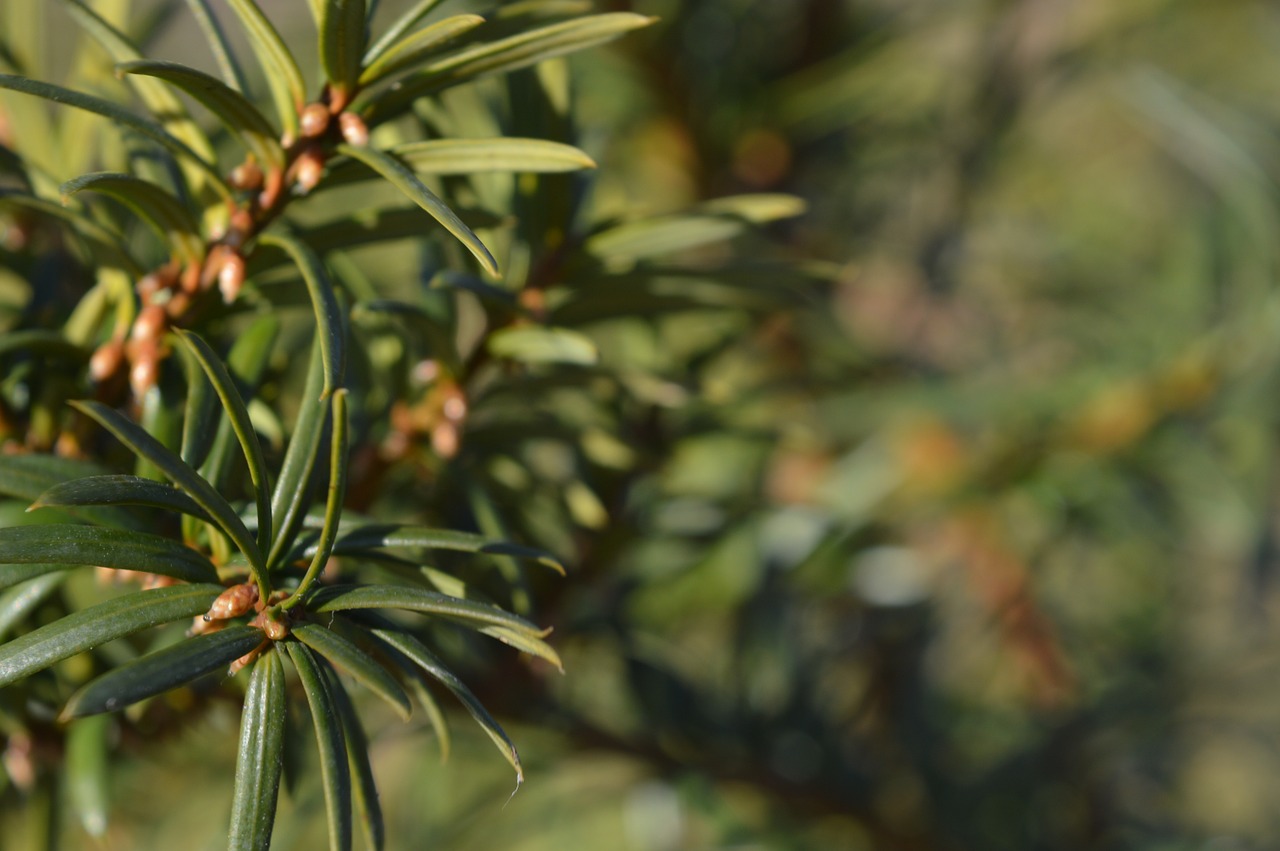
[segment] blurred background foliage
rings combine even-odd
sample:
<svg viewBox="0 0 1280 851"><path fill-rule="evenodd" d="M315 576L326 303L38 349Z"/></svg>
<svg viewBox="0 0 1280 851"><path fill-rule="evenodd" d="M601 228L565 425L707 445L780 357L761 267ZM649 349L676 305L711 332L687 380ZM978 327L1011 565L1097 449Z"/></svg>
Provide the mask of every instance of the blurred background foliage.
<svg viewBox="0 0 1280 851"><path fill-rule="evenodd" d="M523 589L539 623L554 625L567 676L496 653L474 665L466 679L522 747L528 782L510 801L511 775L474 730L460 724L446 765L429 737L366 708L392 848L842 849L1265 849L1280 837L1280 647L1275 636L1280 458L1276 456L1280 305L1275 296L1280 108L1280 16L1263 0L611 0L595 8L661 15L656 26L568 63L576 98L569 133L602 167L581 189L582 219L669 213L736 192L791 192L808 201L808 215L680 258L705 274L676 277L715 295L696 307L581 319L612 378L569 385L511 381L486 397L451 460L397 445L380 489L354 497L361 511L495 525L567 558L569 578L529 574ZM233 707L214 707L198 721L113 767L113 822L103 845L69 831L67 847L220 847L237 718ZM276 848L314 848L323 832L318 787L284 796ZM178 16L157 31L156 56L178 55L195 36ZM476 88L443 107L460 124L487 121ZM407 247L370 265L435 262ZM263 6L283 21L298 11L281 0Z"/></svg>

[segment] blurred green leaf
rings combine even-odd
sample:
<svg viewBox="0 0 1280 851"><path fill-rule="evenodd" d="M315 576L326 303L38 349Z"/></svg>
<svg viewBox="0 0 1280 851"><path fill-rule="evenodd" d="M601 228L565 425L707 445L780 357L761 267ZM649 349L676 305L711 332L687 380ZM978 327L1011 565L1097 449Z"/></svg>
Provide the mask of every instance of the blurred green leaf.
<svg viewBox="0 0 1280 851"><path fill-rule="evenodd" d="M180 64L164 61L145 60L120 63L117 67L119 72L130 75L156 77L181 89L206 108L265 166L271 168L282 168L284 164L284 152L276 136L276 132L253 104L241 94L217 79L201 71Z"/></svg>
<svg viewBox="0 0 1280 851"><path fill-rule="evenodd" d="M188 7L204 35L226 84L237 92L244 93L249 91L247 80L222 27L207 0L186 0Z"/></svg>
<svg viewBox="0 0 1280 851"><path fill-rule="evenodd" d="M99 403L91 401L74 401L69 403L98 422L138 455L149 461L176 485L190 495L215 521L245 555L251 564L261 569L262 555L255 541L231 505L204 479L181 458L117 412Z"/></svg>
<svg viewBox="0 0 1280 851"><path fill-rule="evenodd" d="M179 338L187 345L202 367L222 402L224 411L238 439L247 462L257 507L259 561L254 563L265 570L261 553L267 551L271 543L272 530L269 475L258 438L250 420L247 408L225 366L204 340L193 332L179 328Z"/></svg>
<svg viewBox="0 0 1280 851"><path fill-rule="evenodd" d="M318 333L314 341L307 375L299 405L299 411L272 496L272 515L275 528L267 561L268 569L275 569L289 551L310 507L311 495L311 479L321 452L321 440L330 406L323 401L322 394L325 371L321 347L322 338Z"/></svg>
<svg viewBox="0 0 1280 851"><path fill-rule="evenodd" d="M23 635L0 646L0 685L6 685L47 667L56 662L105 643L158 625L203 614L224 589L217 584L171 586L128 594L75 612Z"/></svg>
<svg viewBox="0 0 1280 851"><path fill-rule="evenodd" d="M353 788L353 799L357 824L362 830L365 847L371 851L381 851L385 843L385 825L370 759L370 746L351 700L343 687L332 687L331 694L341 723Z"/></svg>
<svg viewBox="0 0 1280 851"><path fill-rule="evenodd" d="M486 626L477 630L484 634L494 638L522 652L548 661L562 673L564 672L563 663L558 654L549 644L540 638L523 631L517 631L506 627Z"/></svg>
<svg viewBox="0 0 1280 851"><path fill-rule="evenodd" d="M734 196L711 201L688 213L644 219L619 225L591 236L585 243L585 251L604 262L629 262L667 255L734 238L757 225L801 215L807 209L804 201L793 196L776 194Z"/></svg>
<svg viewBox="0 0 1280 851"><path fill-rule="evenodd" d="M507 137L499 138L440 139L406 143L388 149L387 153L402 161L417 174L458 175L491 172L532 173L556 173L595 168L597 164L578 148L562 143L540 139ZM325 188L332 188L362 181L375 176L358 164L348 160L335 162L325 180Z"/></svg>
<svg viewBox="0 0 1280 851"><path fill-rule="evenodd" d="M0 595L0 638L6 636L13 627L29 615L54 593L66 578L65 566L42 565L0 566L0 588L5 588ZM26 579L10 580L11 571L23 568L49 568L40 574Z"/></svg>
<svg viewBox="0 0 1280 851"><path fill-rule="evenodd" d="M487 271L496 276L498 272L497 262L487 248L467 225L439 198L426 187L401 161L386 153L372 148L347 145L339 145L337 150L344 155L360 161L384 177L442 225L470 251Z"/></svg>
<svg viewBox="0 0 1280 851"><path fill-rule="evenodd" d="M364 0L326 0L321 7L322 13L319 23L320 55L326 76L335 92L339 94L339 100L344 100L352 93L361 74L362 57L365 47L366 10Z"/></svg>
<svg viewBox="0 0 1280 851"><path fill-rule="evenodd" d="M394 44L398 42L403 34L429 13L434 7L440 4L441 0L417 0L417 2L403 13L366 52L362 63L367 66L373 64Z"/></svg>
<svg viewBox="0 0 1280 851"><path fill-rule="evenodd" d="M543 550L490 539L476 533L407 525L369 525L342 530L335 544L334 553L340 555L356 554L369 549L430 549L509 556L534 560L564 575L564 567L556 557Z"/></svg>
<svg viewBox="0 0 1280 851"><path fill-rule="evenodd" d="M411 704L402 687L386 669L356 645L339 634L318 624L300 623L292 627L292 633L301 641L336 667L346 672L371 691L386 701L404 721L411 716Z"/></svg>
<svg viewBox="0 0 1280 851"><path fill-rule="evenodd" d="M43 492L58 483L69 479L104 474L104 469L97 464L87 461L46 454L0 455L0 493L33 502ZM111 515L123 515L123 512L112 512ZM93 522L99 522L99 518L95 517ZM112 516L105 513L100 516Z"/></svg>
<svg viewBox="0 0 1280 851"><path fill-rule="evenodd" d="M154 652L105 673L80 689L71 697L59 718L63 720L122 709L134 703L196 680L225 666L253 650L266 640L261 630L237 624L216 632L197 636Z"/></svg>
<svg viewBox="0 0 1280 851"><path fill-rule="evenodd" d="M226 357L226 368L242 398L256 393L266 371L281 324L279 318L270 312L262 312L255 315L248 325L237 334ZM215 417L217 426L206 457L199 470L200 474L216 488L222 487L227 479L239 442L235 427L229 416ZM188 346L178 347L190 360L200 374L198 378L190 378L189 382L212 388L199 361ZM209 400L210 410L216 412L222 407L218 398Z"/></svg>
<svg viewBox="0 0 1280 851"><path fill-rule="evenodd" d="M66 339L61 332L35 329L6 332L0 339L0 359L12 353L38 355L51 360L66 360L83 362L88 360L90 352Z"/></svg>
<svg viewBox="0 0 1280 851"><path fill-rule="evenodd" d="M207 163L216 162L214 149L206 134L190 116L184 104L162 85L147 79L134 79L130 81L145 106L173 136L187 145ZM117 63L126 63L145 58L134 43L91 8L80 0L62 0L72 17L98 42ZM191 171L192 163L181 162L193 189L199 190L207 176Z"/></svg>
<svg viewBox="0 0 1280 851"><path fill-rule="evenodd" d="M298 114L305 102L305 87L302 75L295 59L273 25L253 0L228 0L228 4L239 18L249 38L254 54L259 60L270 89L284 133L289 138L296 138L298 131Z"/></svg>
<svg viewBox="0 0 1280 851"><path fill-rule="evenodd" d="M67 728L65 773L69 800L80 823L89 835L100 840L106 834L109 797L108 772L108 737L112 724L111 718L104 715L74 720Z"/></svg>
<svg viewBox="0 0 1280 851"><path fill-rule="evenodd" d="M46 199L12 190L0 188L0 208L7 207L20 208L57 221L66 226L75 237L83 241L95 261L109 267L117 267L140 278L146 270L123 250L123 238L83 213Z"/></svg>
<svg viewBox="0 0 1280 851"><path fill-rule="evenodd" d="M207 512L185 493L174 487L149 479L127 475L106 475L63 481L41 494L28 511L47 506L61 507L87 505L143 505L181 513L212 522Z"/></svg>
<svg viewBox="0 0 1280 851"><path fill-rule="evenodd" d="M179 457L194 469L201 466L207 459L216 436L219 430L220 420L217 396L200 365L188 347L179 347L177 351L183 359L186 369L187 387L183 418L183 428Z"/></svg>
<svg viewBox="0 0 1280 851"><path fill-rule="evenodd" d="M451 738L448 722L439 704L426 685L425 676L421 669L411 663L396 651L391 650L386 654L392 657L401 668L405 681L406 687L418 701L422 707L437 738L441 756L441 764L447 762L451 749Z"/></svg>
<svg viewBox="0 0 1280 851"><path fill-rule="evenodd" d="M291 596L282 603L282 610L287 610L304 601L312 586L318 579L329 561L338 531L346 489L346 480L348 464L348 430L347 391L341 387L332 396L329 485L327 492L323 521L310 563L301 581Z"/></svg>
<svg viewBox="0 0 1280 851"><path fill-rule="evenodd" d="M349 216L307 229L300 234L309 245L323 246L327 252L396 240L417 240L423 237L422 209L416 207L364 210ZM505 223L501 217L478 209L459 209L458 216L470 227L495 227Z"/></svg>
<svg viewBox="0 0 1280 851"><path fill-rule="evenodd" d="M0 74L0 88L12 90L101 115L120 125L138 133L173 153L182 161L194 164L209 178L210 185L217 189L224 199L231 200L233 195L215 165L206 160L188 145L172 135L159 124L135 115L121 108L113 102L77 92L54 85L8 74Z"/></svg>
<svg viewBox="0 0 1280 851"><path fill-rule="evenodd" d="M523 774L518 752L508 736L465 684L460 680L421 642L412 636L400 631L386 628L374 628L372 633L409 659L426 673L446 687L463 705L490 738L517 773L517 781L522 782Z"/></svg>
<svg viewBox="0 0 1280 851"><path fill-rule="evenodd" d="M286 646L297 671L310 708L320 757L321 776L328 816L329 842L331 851L344 851L351 847L352 832L351 815L351 784L345 737L328 681L311 650L306 645L289 641Z"/></svg>
<svg viewBox="0 0 1280 851"><path fill-rule="evenodd" d="M203 259L204 245L199 233L199 226L186 208L174 196L152 183L121 173L101 172L81 176L63 184L60 189L65 199L85 190L106 194L124 204L155 229L158 234L165 239L171 252L186 264L199 264Z"/></svg>
<svg viewBox="0 0 1280 851"><path fill-rule="evenodd" d="M436 616L477 628L484 626L507 627L518 633L541 637L545 632L532 623L496 607L448 596L423 589L400 586L328 586L314 593L308 603L307 610L317 613L372 608L396 608Z"/></svg>
<svg viewBox="0 0 1280 851"><path fill-rule="evenodd" d="M465 33L484 23L484 17L470 13L452 16L416 31L406 36L388 48L365 67L359 78L360 86L371 86L386 77L423 61L436 47Z"/></svg>
<svg viewBox="0 0 1280 851"><path fill-rule="evenodd" d="M330 279L319 257L307 244L291 236L269 233L259 237L259 244L273 246L285 251L297 266L301 273L313 306L325 369L325 377L321 399L327 398L342 385L345 368L345 335L342 318Z"/></svg>
<svg viewBox="0 0 1280 851"><path fill-rule="evenodd" d="M578 332L563 328L551 328L529 325L503 328L489 336L487 344L489 351L495 356L527 363L564 363L582 365L592 365L598 361L598 352L594 343L586 336Z"/></svg>
<svg viewBox="0 0 1280 851"><path fill-rule="evenodd" d="M694 211L714 215L729 215L757 225L803 216L808 211L808 203L803 199L794 195L779 193L758 193L726 196L704 202L696 207Z"/></svg>
<svg viewBox="0 0 1280 851"><path fill-rule="evenodd" d="M217 582L217 572L211 563L196 551L169 539L137 531L77 525L56 524L32 526L0 527L0 564L45 564L90 565L153 573L193 582Z"/></svg>
<svg viewBox="0 0 1280 851"><path fill-rule="evenodd" d="M514 71L547 59L592 47L614 39L630 31L650 25L656 19L632 13L619 12L588 16L533 29L496 41L469 46L432 63L401 81L397 87L371 96L361 105L371 126L382 123L402 113L418 98L447 87L488 74Z"/></svg>
<svg viewBox="0 0 1280 851"><path fill-rule="evenodd" d="M23 585L22 590L17 587L21 584L48 577L44 582L57 586L52 577L56 574L65 579L65 572L79 565L69 564L32 563L30 564L18 564L0 565L0 589L5 589L5 595L3 599L15 608L8 610L14 614L3 619L8 626L26 612L21 601L32 599L23 595L30 593L49 585Z"/></svg>
<svg viewBox="0 0 1280 851"><path fill-rule="evenodd" d="M359 302L352 309L352 319L358 322L367 320L374 316L393 316L401 319L416 332L411 339L424 340L431 358L440 362L450 375L461 375L461 361L453 335L439 319L423 308L403 302L382 299Z"/></svg>
<svg viewBox="0 0 1280 851"><path fill-rule="evenodd" d="M261 655L254 665L245 697L242 715L228 843L229 851L268 851L273 830L284 756L286 713L285 673L278 648L274 647Z"/></svg>

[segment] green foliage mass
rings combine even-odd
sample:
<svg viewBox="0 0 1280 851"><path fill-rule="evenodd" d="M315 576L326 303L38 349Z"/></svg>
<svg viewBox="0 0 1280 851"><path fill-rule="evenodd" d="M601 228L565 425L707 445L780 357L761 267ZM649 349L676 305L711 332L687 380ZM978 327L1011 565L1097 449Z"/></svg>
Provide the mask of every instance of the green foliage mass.
<svg viewBox="0 0 1280 851"><path fill-rule="evenodd" d="M445 645L454 659L487 659L470 635L489 637L559 670L561 659L532 617L537 566L562 574L573 542L555 535L543 549L508 542L510 502L491 466L545 479L511 458L527 443L579 447L583 425L534 404L558 393L566 409L609 408L641 374L600 360L600 318L669 307L636 262L715 242L800 209L786 198L744 196L686 216L678 236L591 217L583 203L589 183L571 174L596 164L575 146L564 55L602 44L652 22L635 13L588 14L574 4L520 3L443 17L421 2L385 25L363 1L310 3L320 67L309 82L295 49L253 0L189 4L219 73L146 56L165 19L139 20L124 3L66 2L53 9L32 1L7 4L0 101L6 292L0 483L8 512L0 529L3 707L11 795L44 801L28 830L32 847L57 846L66 807L93 837L108 835L107 764L133 738L179 729L228 698L243 705L228 847L266 849L272 840L283 767L302 759L286 726L304 694L315 734L330 848L385 843L368 739L348 690L352 681L408 720L414 694L447 752L447 723L427 681L455 695L523 780L517 749L490 712L431 645ZM58 45L81 58L69 66L41 52L39 32L54 23L78 28ZM591 486L579 480L568 491L590 527L607 522ZM124 710L107 724L87 719Z"/></svg>
<svg viewBox="0 0 1280 851"><path fill-rule="evenodd" d="M20 848L271 848L606 849L750 848L855 851L1271 848L1280 832L1273 677L1276 541L1274 301L1278 98L1274 14L1264 0L911 0L388 0L256 3L251 0L1 0L0 22L0 846Z"/></svg>

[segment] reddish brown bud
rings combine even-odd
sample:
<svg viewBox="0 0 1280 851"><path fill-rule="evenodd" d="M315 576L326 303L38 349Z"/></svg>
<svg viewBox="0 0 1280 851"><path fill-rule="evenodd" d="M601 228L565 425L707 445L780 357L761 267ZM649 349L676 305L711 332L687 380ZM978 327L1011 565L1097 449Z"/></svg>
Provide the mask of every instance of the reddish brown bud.
<svg viewBox="0 0 1280 851"><path fill-rule="evenodd" d="M164 306L167 314L171 320L176 320L182 317L190 307L192 299L190 295L185 292L179 291L174 293Z"/></svg>
<svg viewBox="0 0 1280 851"><path fill-rule="evenodd" d="M362 147L367 145L369 141L369 131L364 121L358 114L350 112L344 112L339 115L340 130L345 141L353 146Z"/></svg>
<svg viewBox="0 0 1280 851"><path fill-rule="evenodd" d="M263 171L256 161L251 158L246 160L234 168L229 177L229 182L234 188L247 191L259 190L262 186L264 179Z"/></svg>
<svg viewBox="0 0 1280 851"><path fill-rule="evenodd" d="M233 676L245 667L253 663L258 657L267 647L267 642L264 642L243 656L231 663L228 670L228 675Z"/></svg>
<svg viewBox="0 0 1280 851"><path fill-rule="evenodd" d="M6 746L0 759L6 772L16 788L24 792L30 792L35 786L37 778L36 762L34 756L34 744L30 736L20 732L13 732L8 737Z"/></svg>
<svg viewBox="0 0 1280 851"><path fill-rule="evenodd" d="M294 173L297 188L304 194L308 192L318 184L323 174L324 166L324 158L323 151L315 144L302 151L294 165Z"/></svg>
<svg viewBox="0 0 1280 851"><path fill-rule="evenodd" d="M431 433L431 443L436 454L443 458L451 458L456 455L460 447L460 438L457 426L447 421L438 425Z"/></svg>
<svg viewBox="0 0 1280 851"><path fill-rule="evenodd" d="M185 293L193 295L199 292L201 288L201 273L203 268L202 264L196 263L192 263L184 268L180 277L179 284L179 291Z"/></svg>
<svg viewBox="0 0 1280 851"><path fill-rule="evenodd" d="M414 365L411 375L413 381L420 385L425 386L430 384L438 378L441 372L439 363L431 359L424 359Z"/></svg>
<svg viewBox="0 0 1280 851"><path fill-rule="evenodd" d="M158 340L167 325L164 307L157 304L149 304L140 311L133 324L131 334L132 339L141 342Z"/></svg>
<svg viewBox="0 0 1280 851"><path fill-rule="evenodd" d="M250 211L240 208L232 213L227 229L227 236L222 240L231 248L237 248L242 247L249 234L253 232L253 216Z"/></svg>
<svg viewBox="0 0 1280 851"><path fill-rule="evenodd" d="M141 586L143 590L150 590L168 587L178 584L179 580L169 576L152 573L147 573L143 575Z"/></svg>
<svg viewBox="0 0 1280 851"><path fill-rule="evenodd" d="M219 595L203 618L205 621L222 620L238 617L248 612L259 599L259 589L255 582L247 582L227 589Z"/></svg>
<svg viewBox="0 0 1280 851"><path fill-rule="evenodd" d="M99 566L95 567L95 578L98 585L103 586L114 584L119 580L122 571L118 569Z"/></svg>
<svg viewBox="0 0 1280 851"><path fill-rule="evenodd" d="M219 290L226 305L234 302L239 293L245 279L245 260L239 253L230 253L224 261L218 276L218 282Z"/></svg>
<svg viewBox="0 0 1280 851"><path fill-rule="evenodd" d="M263 630L267 637L274 641L277 641L287 637L290 631L288 625L283 621L270 618L265 618L262 626Z"/></svg>
<svg viewBox="0 0 1280 851"><path fill-rule="evenodd" d="M190 637L219 631L228 625L228 621L209 621L205 620L203 615L198 615L193 618L191 627L186 632L187 637Z"/></svg>
<svg viewBox="0 0 1280 851"><path fill-rule="evenodd" d="M442 406L442 412L446 419L452 422L458 423L465 418L467 411L467 403L461 392L455 390L455 392L450 394L445 400Z"/></svg>
<svg viewBox="0 0 1280 851"><path fill-rule="evenodd" d="M140 398L146 395L149 390L156 385L158 378L158 364L154 349L149 356L136 360L130 369L130 387L135 397Z"/></svg>
<svg viewBox="0 0 1280 851"><path fill-rule="evenodd" d="M162 288L163 284L159 276L155 273L149 273L141 278L137 283L135 288L139 296L145 303Z"/></svg>
<svg viewBox="0 0 1280 851"><path fill-rule="evenodd" d="M327 131L331 115L330 110L326 105L316 102L306 104L299 116L299 126L301 135L305 138L315 138L321 136Z"/></svg>
<svg viewBox="0 0 1280 851"><path fill-rule="evenodd" d="M287 620L269 610L265 610L252 620L249 625L261 629L268 638L274 642L289 636L290 630Z"/></svg>
<svg viewBox="0 0 1280 851"><path fill-rule="evenodd" d="M81 459L86 457L84 449L78 436L68 431L64 431L58 435L54 445L54 453L60 457Z"/></svg>
<svg viewBox="0 0 1280 851"><path fill-rule="evenodd" d="M268 209L275 205L280 196L284 183L284 169L273 167L265 176L263 191L258 194L258 206L262 209Z"/></svg>
<svg viewBox="0 0 1280 851"><path fill-rule="evenodd" d="M92 356L89 362L89 372L91 380L98 383L105 381L116 374L123 362L123 341L119 339L112 339L99 346Z"/></svg>

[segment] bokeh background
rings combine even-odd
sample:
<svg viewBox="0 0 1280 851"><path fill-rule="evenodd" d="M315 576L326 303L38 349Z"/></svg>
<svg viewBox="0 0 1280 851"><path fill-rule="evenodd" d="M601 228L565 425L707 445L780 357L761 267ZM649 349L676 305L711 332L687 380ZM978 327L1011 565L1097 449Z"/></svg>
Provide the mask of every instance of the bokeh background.
<svg viewBox="0 0 1280 851"><path fill-rule="evenodd" d="M738 275L715 283L788 290L788 298L645 318L601 334L606 362L662 378L656 402L597 454L617 462L567 466L553 445L533 454L546 473L519 531L570 556L570 576L530 587L538 622L553 625L567 675L498 655L465 676L521 747L528 782L514 795L511 771L461 716L447 764L422 720L407 726L366 706L391 848L448 851L787 849L822 851L1075 851L1089 849L1242 851L1280 847L1280 643L1278 639L1280 356L1280 9L1261 0L603 0L593 8L660 15L654 27L571 61L578 142L602 164L589 192L592 216L663 214L743 191L792 193L807 201L808 213L692 258L714 264L732 250ZM111 848L221 848L238 718L229 705L112 767L114 821L105 847L72 832L67 841ZM324 827L318 786L303 783L284 799L275 848L318 848ZM196 36L180 13L161 29L155 54L179 57ZM298 2L262 4L299 33L310 25ZM382 21L408 4L384 0Z"/></svg>

